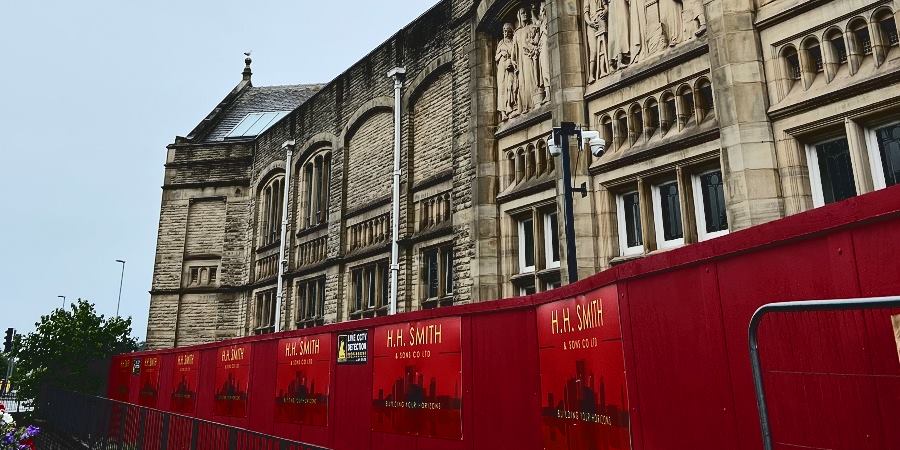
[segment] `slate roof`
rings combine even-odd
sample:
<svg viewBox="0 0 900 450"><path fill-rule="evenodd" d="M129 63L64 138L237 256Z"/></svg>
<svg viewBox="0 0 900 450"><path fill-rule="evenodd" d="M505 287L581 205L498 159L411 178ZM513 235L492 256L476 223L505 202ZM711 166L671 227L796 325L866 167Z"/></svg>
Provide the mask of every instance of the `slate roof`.
<svg viewBox="0 0 900 450"><path fill-rule="evenodd" d="M201 141L205 142L212 142L223 141L225 136L249 113L262 112L291 111L295 109L311 97L322 88L324 84L303 84L295 85L252 87L245 88L236 99L228 106L227 110L221 113L221 117Z"/></svg>

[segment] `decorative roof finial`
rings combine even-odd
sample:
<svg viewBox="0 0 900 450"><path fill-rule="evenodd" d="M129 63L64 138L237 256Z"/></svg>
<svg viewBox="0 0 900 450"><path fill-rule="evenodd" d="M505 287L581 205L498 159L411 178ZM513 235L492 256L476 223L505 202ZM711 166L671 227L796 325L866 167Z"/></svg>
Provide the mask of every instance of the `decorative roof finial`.
<svg viewBox="0 0 900 450"><path fill-rule="evenodd" d="M251 68L252 59L250 57L251 51L244 52L245 58L245 67L242 73L243 80L247 81L251 80L252 73Z"/></svg>

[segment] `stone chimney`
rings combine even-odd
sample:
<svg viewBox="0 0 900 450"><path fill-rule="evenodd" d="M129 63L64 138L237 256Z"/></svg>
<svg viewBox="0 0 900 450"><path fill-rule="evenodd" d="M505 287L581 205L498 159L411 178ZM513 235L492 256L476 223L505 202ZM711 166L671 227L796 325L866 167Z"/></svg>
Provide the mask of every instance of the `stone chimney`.
<svg viewBox="0 0 900 450"><path fill-rule="evenodd" d="M244 55L246 56L245 61L245 67L242 73L242 80L247 82L251 81L252 72L251 67L252 60L250 57L250 52L245 52Z"/></svg>

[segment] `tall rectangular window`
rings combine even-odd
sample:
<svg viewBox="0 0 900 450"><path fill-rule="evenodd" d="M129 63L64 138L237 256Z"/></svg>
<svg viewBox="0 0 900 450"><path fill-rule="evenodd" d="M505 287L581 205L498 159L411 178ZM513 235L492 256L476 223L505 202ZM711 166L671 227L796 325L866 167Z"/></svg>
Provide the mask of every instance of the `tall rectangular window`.
<svg viewBox="0 0 900 450"><path fill-rule="evenodd" d="M275 289L270 289L256 294L255 310L254 334L260 334L271 333L275 331L275 311L276 307L275 296Z"/></svg>
<svg viewBox="0 0 900 450"><path fill-rule="evenodd" d="M682 215L681 216L680 197L677 182L674 181L654 186L653 193L654 221L656 230L657 242L660 248L672 247L683 244Z"/></svg>
<svg viewBox="0 0 900 450"><path fill-rule="evenodd" d="M638 254L643 252L643 248L640 205L639 195L636 191L620 195L617 199L617 211L620 247L622 255L629 255Z"/></svg>
<svg viewBox="0 0 900 450"><path fill-rule="evenodd" d="M698 236L700 240L708 239L728 233L728 226L724 195L724 185L721 170L715 170L693 176L692 181L694 192L694 199Z"/></svg>
<svg viewBox="0 0 900 450"><path fill-rule="evenodd" d="M423 306L428 308L450 304L452 301L453 285L452 260L452 246L445 246L428 249L423 252L423 289L424 293Z"/></svg>
<svg viewBox="0 0 900 450"><path fill-rule="evenodd" d="M440 282L439 251L438 249L433 249L425 252L425 276L426 298L430 299L439 297L441 283Z"/></svg>
<svg viewBox="0 0 900 450"><path fill-rule="evenodd" d="M546 268L551 268L560 267L560 261L558 223L558 217L556 212L544 214L544 228L543 232L544 248L546 263Z"/></svg>
<svg viewBox="0 0 900 450"><path fill-rule="evenodd" d="M453 295L453 248L451 246L443 249L443 263L442 272L444 280L444 295L449 296Z"/></svg>
<svg viewBox="0 0 900 450"><path fill-rule="evenodd" d="M560 265L560 244L557 205L548 201L541 204L534 205L527 210L516 214L514 222L517 226L518 240L517 254L518 258L518 273L512 274L511 281L515 289L513 292L519 295L528 295L544 289L552 282L559 279Z"/></svg>
<svg viewBox="0 0 900 450"><path fill-rule="evenodd" d="M301 328L324 324L325 277L320 277L310 280L305 280L298 282L296 286L297 296L297 311L296 322L297 328Z"/></svg>
<svg viewBox="0 0 900 450"><path fill-rule="evenodd" d="M363 273L362 269L358 269L351 272L351 281L354 297L354 311L359 311L363 310L363 306L364 290L362 273Z"/></svg>
<svg viewBox="0 0 900 450"><path fill-rule="evenodd" d="M377 305L376 292L378 292L376 284L377 277L376 276L376 267L373 265L364 268L364 274L366 281L367 300L366 304L368 308L373 308Z"/></svg>
<svg viewBox="0 0 900 450"><path fill-rule="evenodd" d="M356 318L363 317L370 317L382 313L388 302L389 281L390 279L387 261L380 261L355 268L350 271L353 312L351 310L351 316Z"/></svg>
<svg viewBox="0 0 900 450"><path fill-rule="evenodd" d="M519 245L518 249L520 273L533 272L535 268L534 247L534 221L532 217L528 217L519 221L518 226L518 237Z"/></svg>
<svg viewBox="0 0 900 450"><path fill-rule="evenodd" d="M874 131L878 154L869 156L880 162L880 164L873 161L873 177L878 188L891 186L900 182L900 123L885 126Z"/></svg>
<svg viewBox="0 0 900 450"><path fill-rule="evenodd" d="M820 206L852 197L857 195L848 142L845 137L819 143L809 148L808 155L809 170L815 206Z"/></svg>

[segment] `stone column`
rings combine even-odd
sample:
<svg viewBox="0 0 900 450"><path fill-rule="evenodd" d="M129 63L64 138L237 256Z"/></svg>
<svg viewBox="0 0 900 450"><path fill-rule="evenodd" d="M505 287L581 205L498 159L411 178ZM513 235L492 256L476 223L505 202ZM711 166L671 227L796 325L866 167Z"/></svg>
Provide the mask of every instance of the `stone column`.
<svg viewBox="0 0 900 450"><path fill-rule="evenodd" d="M599 185L595 194L597 205L597 216L599 232L598 243L599 270L603 270L610 267L609 262L612 258L619 256L620 252L618 244L618 229L616 217L616 209L615 196L611 193L603 186Z"/></svg>
<svg viewBox="0 0 900 450"><path fill-rule="evenodd" d="M773 133L767 115L768 104L761 49L753 27L754 5L753 0L704 0L708 30L709 54L712 82L715 92L715 104L720 127L721 163L726 186L725 193L729 226L734 231L783 217L784 212Z"/></svg>
<svg viewBox="0 0 900 450"><path fill-rule="evenodd" d="M563 2L547 1L548 37L550 55L551 101L554 127L563 122L571 122L590 127L591 121L587 114L584 100L586 67L584 34L581 28L583 17L578 2L569 1ZM589 196L583 197L578 193L573 193L573 212L579 279L594 274L598 269L598 251L597 218L594 208L596 195L587 171L590 159L585 156L586 148L579 154L575 137L570 137L572 180L559 180L557 200L559 215L561 279L567 284L567 263L562 191L564 182L571 182L573 186L580 187L584 182ZM562 170L556 171L561 178Z"/></svg>
<svg viewBox="0 0 900 450"><path fill-rule="evenodd" d="M697 222L694 212L695 208L693 193L693 187L691 181L691 175L685 171L683 166L680 165L676 167L676 179L679 195L679 205L681 212L683 236L683 240L685 244L694 243L698 241Z"/></svg>
<svg viewBox="0 0 900 450"><path fill-rule="evenodd" d="M792 215L812 208L812 195L809 188L810 184L804 147L792 135L780 131L777 146L777 152L780 163L779 170L784 201L785 215Z"/></svg>
<svg viewBox="0 0 900 450"><path fill-rule="evenodd" d="M652 186L640 177L637 182L638 186L637 193L638 191L641 228L643 245L645 253L655 251L657 247L652 198Z"/></svg>
<svg viewBox="0 0 900 450"><path fill-rule="evenodd" d="M499 169L497 159L497 143L494 133L497 126L497 104L495 88L493 36L485 32L476 32L469 59L472 91L472 147L471 158L475 173L472 179L472 208L456 212L453 219L454 223L470 223L471 239L475 245L470 264L473 287L471 295L472 302L501 298L500 216L496 203L499 183Z"/></svg>
<svg viewBox="0 0 900 450"><path fill-rule="evenodd" d="M857 195L868 193L874 191L874 185L867 146L865 131L858 123L848 118L845 118L845 127L850 153L852 167Z"/></svg>

